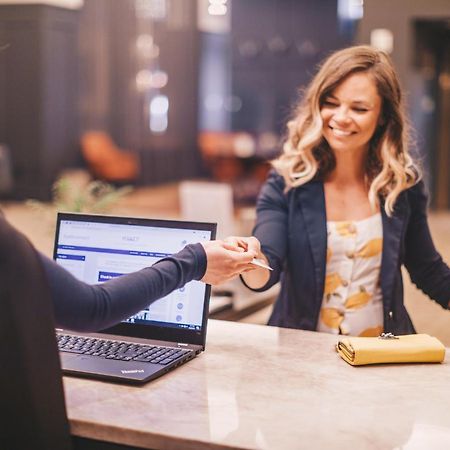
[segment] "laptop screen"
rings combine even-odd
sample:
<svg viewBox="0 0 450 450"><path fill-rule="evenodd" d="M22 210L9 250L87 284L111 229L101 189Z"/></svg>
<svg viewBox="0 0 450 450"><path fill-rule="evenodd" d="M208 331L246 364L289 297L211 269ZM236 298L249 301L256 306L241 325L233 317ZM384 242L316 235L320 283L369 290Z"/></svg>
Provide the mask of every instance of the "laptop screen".
<svg viewBox="0 0 450 450"><path fill-rule="evenodd" d="M152 220L78 214L59 213L55 241L54 260L77 278L90 284L101 283L110 279L151 266L160 259L178 252L187 244L210 240L215 237L215 224L191 222ZM194 280L165 297L158 300L126 320L124 324L134 324L143 332L143 327L161 327L201 332L205 319L205 313L208 307L209 293L205 284Z"/></svg>

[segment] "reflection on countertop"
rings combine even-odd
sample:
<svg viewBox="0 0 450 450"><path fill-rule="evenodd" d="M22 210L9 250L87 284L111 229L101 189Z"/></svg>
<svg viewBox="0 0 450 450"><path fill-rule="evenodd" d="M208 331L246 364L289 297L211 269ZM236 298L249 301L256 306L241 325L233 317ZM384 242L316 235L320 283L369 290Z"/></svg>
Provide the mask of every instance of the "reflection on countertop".
<svg viewBox="0 0 450 450"><path fill-rule="evenodd" d="M439 429L440 440L450 431L450 419L447 413L450 395L447 388L450 377L450 354L443 364L418 364L353 367L341 360L334 350L337 337L319 333L210 320L206 351L194 360L161 378L141 387L136 387L65 377L65 389L72 432L76 435L146 448L182 448L193 449L256 448L279 449L318 448L400 448L420 442L440 442L433 439L434 430Z"/></svg>

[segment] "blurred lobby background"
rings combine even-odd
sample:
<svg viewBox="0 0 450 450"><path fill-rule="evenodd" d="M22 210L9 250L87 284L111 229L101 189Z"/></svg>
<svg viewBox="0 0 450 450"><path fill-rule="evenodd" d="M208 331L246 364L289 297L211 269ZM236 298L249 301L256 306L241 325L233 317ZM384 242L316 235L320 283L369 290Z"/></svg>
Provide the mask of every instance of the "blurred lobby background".
<svg viewBox="0 0 450 450"><path fill-rule="evenodd" d="M62 176L70 198L82 193L91 180L103 180L115 187L132 186L132 192L111 199L107 213L160 218L183 218L218 221L220 234L251 234L255 200L269 168L269 161L278 154L285 124L293 106L321 60L335 49L359 43L370 44L390 53L401 78L414 135L414 153L420 159L431 196L430 222L434 239L445 260L450 263L450 0L98 0L0 1L0 204L10 221L24 232L43 253L52 254L52 205L56 204L54 182ZM237 282L214 291L212 317L265 324L276 292L254 296ZM440 309L412 286L406 273L406 303L418 331L434 334L450 346L450 313ZM65 209L82 209L76 197ZM40 200L40 208L31 206L27 199ZM97 184L89 195L100 195Z"/></svg>

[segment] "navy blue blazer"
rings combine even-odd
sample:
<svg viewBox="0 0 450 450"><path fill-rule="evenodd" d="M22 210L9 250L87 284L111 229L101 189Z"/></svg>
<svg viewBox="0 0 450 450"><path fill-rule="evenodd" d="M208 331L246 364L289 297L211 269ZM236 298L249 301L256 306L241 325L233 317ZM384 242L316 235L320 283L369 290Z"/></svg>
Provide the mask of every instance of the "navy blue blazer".
<svg viewBox="0 0 450 450"><path fill-rule="evenodd" d="M262 189L257 202L257 221L253 233L259 240L273 270L268 283L257 291L266 290L281 279L281 290L269 321L269 325L310 330L316 330L323 296L326 267L327 234L325 200L323 182L316 180L285 192L285 183L281 176L273 170ZM450 300L450 269L434 247L427 221L427 199L423 183L419 182L413 187L401 193L397 200L392 217L388 217L382 206L383 247L380 279L383 297L384 319L384 331L399 334L415 333L414 328L403 302L403 286L401 270L402 264L406 267L414 283L425 293L446 309Z"/></svg>

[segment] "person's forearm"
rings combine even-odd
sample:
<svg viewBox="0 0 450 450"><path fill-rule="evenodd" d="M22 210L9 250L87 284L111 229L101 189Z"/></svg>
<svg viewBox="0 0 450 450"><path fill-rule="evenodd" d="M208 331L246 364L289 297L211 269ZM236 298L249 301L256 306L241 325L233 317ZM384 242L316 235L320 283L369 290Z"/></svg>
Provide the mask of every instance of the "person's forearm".
<svg viewBox="0 0 450 450"><path fill-rule="evenodd" d="M42 255L41 257L47 276L53 300L56 326L79 331L94 331L108 327L125 319L145 308L154 301L166 295L173 290L194 279L200 279L204 274L206 266L206 256L200 244L195 244L187 247L177 254L158 262L151 267L107 281L103 284L89 285L75 278L59 265Z"/></svg>
<svg viewBox="0 0 450 450"><path fill-rule="evenodd" d="M243 280L249 288L254 289L259 289L266 285L270 278L270 272L268 269L260 268L259 267L255 269L245 273L241 274ZM269 264L267 259L261 251L257 258L262 260L267 264Z"/></svg>
<svg viewBox="0 0 450 450"><path fill-rule="evenodd" d="M270 274L268 269L259 268L240 275L248 287L252 289L259 289L266 285L270 278Z"/></svg>

